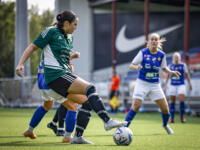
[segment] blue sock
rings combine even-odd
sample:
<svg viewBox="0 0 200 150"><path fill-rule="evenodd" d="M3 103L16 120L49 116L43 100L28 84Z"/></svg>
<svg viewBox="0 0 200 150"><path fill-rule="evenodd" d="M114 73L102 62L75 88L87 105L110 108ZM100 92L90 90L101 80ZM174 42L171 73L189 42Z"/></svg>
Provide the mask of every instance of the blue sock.
<svg viewBox="0 0 200 150"><path fill-rule="evenodd" d="M173 119L174 121L175 111L175 103L171 103L170 106L170 111L171 119Z"/></svg>
<svg viewBox="0 0 200 150"><path fill-rule="evenodd" d="M181 117L184 116L185 107L185 103L184 102L180 102L180 115Z"/></svg>
<svg viewBox="0 0 200 150"><path fill-rule="evenodd" d="M76 120L76 111L68 111L66 117L65 121L66 125L65 128L66 132L71 132L69 133L73 132L75 126Z"/></svg>
<svg viewBox="0 0 200 150"><path fill-rule="evenodd" d="M163 126L167 126L167 125L170 115L169 113L166 114L162 113Z"/></svg>
<svg viewBox="0 0 200 150"><path fill-rule="evenodd" d="M34 128L38 125L41 120L48 111L47 111L42 107L44 106L39 106L34 113L31 119L31 121L29 125Z"/></svg>
<svg viewBox="0 0 200 150"><path fill-rule="evenodd" d="M133 119L137 113L136 111L135 113L135 111L131 109L126 116L125 121L127 121L129 123L125 126L128 127L129 127L130 124Z"/></svg>

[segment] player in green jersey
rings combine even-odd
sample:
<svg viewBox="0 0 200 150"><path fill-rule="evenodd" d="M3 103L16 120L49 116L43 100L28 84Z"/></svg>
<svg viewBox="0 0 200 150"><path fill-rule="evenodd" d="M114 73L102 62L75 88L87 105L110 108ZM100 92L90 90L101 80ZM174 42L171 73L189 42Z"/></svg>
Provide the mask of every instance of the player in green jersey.
<svg viewBox="0 0 200 150"><path fill-rule="evenodd" d="M96 92L95 86L88 82L75 75L71 72L69 64L70 60L70 54L72 51L73 46L72 45L73 39L72 34L77 27L78 23L78 17L71 11L65 11L57 15L56 19L57 19L57 27L50 27L43 31L34 41L34 42L29 45L24 52L16 68L16 74L22 77L22 73L24 70L24 64L26 60L30 57L33 52L39 48L43 49L42 55L44 71L45 81L48 86L56 92L65 98L67 98L77 103L82 104L82 109L78 112L80 113L79 117L81 118L79 124L86 127L88 123L86 119L90 117L90 113L89 112L93 109L103 121L105 130L109 130L113 128L123 126L127 124L127 121L119 122L115 120L110 118L100 98ZM81 136L79 134L75 134L75 135L71 141L71 143L84 143L85 139ZM86 95L88 99L78 99L73 95ZM61 104L66 107L66 101ZM85 128L80 128L81 131Z"/></svg>

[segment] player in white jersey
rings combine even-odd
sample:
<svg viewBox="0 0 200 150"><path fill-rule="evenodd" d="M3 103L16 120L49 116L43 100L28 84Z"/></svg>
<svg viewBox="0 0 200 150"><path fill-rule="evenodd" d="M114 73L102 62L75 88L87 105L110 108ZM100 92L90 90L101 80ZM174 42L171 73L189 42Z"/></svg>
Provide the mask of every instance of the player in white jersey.
<svg viewBox="0 0 200 150"><path fill-rule="evenodd" d="M170 111L171 117L170 122L173 123L175 122L174 118L176 110L175 105L176 100L176 96L178 96L180 103L180 118L182 123L186 122L185 118L184 117L185 106L184 99L186 93L185 78L187 79L189 87L189 90L192 90L192 85L191 85L189 73L187 68L186 64L181 62L181 57L179 53L177 52L176 51L173 55L172 63L168 65L171 70L178 71L182 74L179 77L173 76L168 75L166 81L164 90L165 90L166 93L167 87L167 85L170 78L170 84L168 88L168 95L170 96L171 102L170 107Z"/></svg>
<svg viewBox="0 0 200 150"><path fill-rule="evenodd" d="M133 104L131 109L128 113L125 119L128 122L127 127L128 127L138 111L142 103L142 102L147 95L149 95L150 99L156 102L162 112L163 126L165 130L166 130L168 134L172 134L174 133L172 129L167 125L170 114L169 113L168 104L159 82L159 70L161 69L167 73L173 75L178 76L181 74L178 72L169 70L166 63L166 57L165 52L161 51L162 47L161 46L164 39L161 39L159 35L155 33L151 35L147 45L147 48L140 50L136 57L133 60L130 66L131 71L132 70L137 70L139 71L133 95Z"/></svg>

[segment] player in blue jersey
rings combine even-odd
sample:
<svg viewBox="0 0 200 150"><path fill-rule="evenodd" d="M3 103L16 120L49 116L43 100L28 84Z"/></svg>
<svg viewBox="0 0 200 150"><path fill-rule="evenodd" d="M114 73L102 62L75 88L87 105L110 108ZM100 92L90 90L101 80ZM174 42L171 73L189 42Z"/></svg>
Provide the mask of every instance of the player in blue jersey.
<svg viewBox="0 0 200 150"><path fill-rule="evenodd" d="M165 91L167 90L167 86L169 78L171 80L168 93L170 97L171 101L170 108L171 119L170 120L171 123L174 123L174 118L176 110L175 105L176 100L176 96L178 96L180 103L180 118L182 123L184 123L186 121L184 117L185 106L184 99L186 92L185 82L185 78L187 79L189 87L189 90L192 90L192 85L191 85L189 73L187 68L186 64L181 62L181 57L179 53L177 52L176 51L173 55L173 60L171 64L169 64L169 68L174 71L178 71L182 74L179 77L173 76L168 75L166 81L165 87Z"/></svg>
<svg viewBox="0 0 200 150"><path fill-rule="evenodd" d="M45 30L27 47L22 56L16 68L16 74L21 77L23 75L20 73L24 71L24 64L34 51L40 48L42 49L42 56L45 80L45 83L54 91L64 98L67 98L76 103L82 104L82 109L79 111L81 120L80 123L83 127L87 123L86 119L90 117L90 111L93 109L103 121L105 130L110 130L114 128L126 125L127 123L126 121L120 122L113 119L109 116L101 99L97 93L94 85L82 79L71 72L70 65L70 54L73 48L73 38L72 34L77 27L79 18L71 11L64 11L56 16L57 22L57 27L50 27ZM80 143L85 141L83 137L78 134L76 134L71 141L71 143ZM44 115L47 111L42 108L38 111ZM88 98L83 100L78 98L80 96L85 96ZM67 108L67 101L61 103ZM46 104L52 106L50 102ZM80 127L80 131L81 130L85 129ZM42 118L42 114L40 118Z"/></svg>
<svg viewBox="0 0 200 150"><path fill-rule="evenodd" d="M168 104L163 91L159 82L159 70L161 69L167 73L171 75L178 76L180 75L180 73L176 71L171 71L167 66L165 53L161 50L162 48L162 42L166 40L165 39L161 39L159 35L156 33L152 33L154 34L151 34L148 42L147 43L147 48L145 48L139 51L139 52L133 60L130 66L131 71L132 70L137 70L139 71L134 91L133 96L133 104L131 109L126 116L125 120L128 122L127 127L128 127L138 111L142 103L142 102L147 95L151 98L150 99L156 102L162 112L163 127L167 132L169 134L174 134L173 130L169 127L168 122L170 116L168 106Z"/></svg>

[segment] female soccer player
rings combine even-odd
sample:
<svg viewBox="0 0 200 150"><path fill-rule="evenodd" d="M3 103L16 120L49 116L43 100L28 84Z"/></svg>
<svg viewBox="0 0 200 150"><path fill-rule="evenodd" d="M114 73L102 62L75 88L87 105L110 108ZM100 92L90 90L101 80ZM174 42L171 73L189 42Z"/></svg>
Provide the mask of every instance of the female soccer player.
<svg viewBox="0 0 200 150"><path fill-rule="evenodd" d="M24 64L26 60L30 57L33 52L39 48L43 49L42 53L42 57L44 70L45 81L48 86L53 90L64 98L66 97L74 102L85 105L84 106L81 114L85 114L90 116L91 108L96 112L103 121L105 130L109 130L113 128L123 126L127 124L127 122L119 122L113 119L111 119L106 111L101 99L98 95L94 86L90 83L71 73L71 70L69 65L70 59L70 54L72 51L73 46L72 45L73 38L71 34L72 34L77 27L78 23L78 17L71 11L65 11L57 15L56 19L57 19L57 27L50 27L43 31L34 41L34 42L29 45L24 52L16 68L16 74L21 77L23 75L20 73L24 71ZM74 98L74 95L83 96L81 95L86 95L87 99L85 100ZM61 104L67 107L66 100ZM76 136L72 137L78 140L83 137L78 138L77 139ZM51 103L47 102L47 106L51 105ZM40 111L45 113L44 108ZM85 116L82 121L84 124Z"/></svg>
<svg viewBox="0 0 200 150"><path fill-rule="evenodd" d="M173 76L168 75L166 80L165 87L165 91L167 90L167 86L169 78L171 80L169 88L169 92L168 93L170 96L171 101L170 108L171 119L170 120L171 123L174 123L175 109L176 96L178 96L180 103L180 118L182 123L183 123L187 120L184 119L184 115L185 107L184 98L186 93L186 89L184 81L185 77L186 77L187 80L189 85L189 89L192 90L192 85L191 85L189 73L187 68L186 64L181 62L181 57L179 53L177 52L176 51L173 55L173 59L171 64L169 66L170 69L174 71L178 71L182 74L179 77Z"/></svg>
<svg viewBox="0 0 200 150"><path fill-rule="evenodd" d="M63 97L52 90L47 86L44 80L44 74L42 65L42 61L41 61L38 68L38 88L40 89L43 101L44 101L43 106L39 106L36 110L31 119L28 129L24 132L24 136L26 137L30 137L31 139L35 139L36 137L36 136L33 132L33 131L38 124L39 124L41 120L48 110L52 107L53 103L53 100L55 100L55 98L58 103L63 103L65 100L67 108L64 109L68 110L67 116L66 113L62 114L60 114L64 112L59 111L60 115L62 115L63 122L62 123L64 128L64 119L65 117L66 129L65 127L65 132L63 131L65 133L65 137L63 138L63 142L70 142L71 138L71 135L74 129L76 121L76 118L77 104L70 100L66 101L66 98L63 98ZM87 97L83 95L75 98L82 98L83 100L83 101L88 98ZM54 128L54 130L56 129L57 131L57 128ZM75 55L71 55L71 56L75 56L76 54Z"/></svg>
<svg viewBox="0 0 200 150"><path fill-rule="evenodd" d="M169 70L167 66L165 52L161 51L162 47L162 42L166 40L160 38L160 36L156 33L154 33L150 35L150 39L147 43L147 48L140 50L136 57L133 60L130 66L130 69L135 70L139 70L139 72L134 91L133 96L133 103L132 108L128 113L125 119L128 122L127 127L128 127L138 111L146 95L149 95L150 99L156 102L157 106L158 105L162 112L163 126L165 130L166 130L168 134L173 134L173 130L167 125L169 117L170 117L167 100L166 99L159 82L159 72L160 68L170 75L178 76L181 74L177 71L173 71Z"/></svg>

